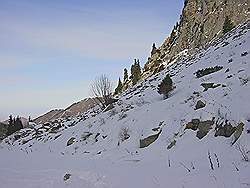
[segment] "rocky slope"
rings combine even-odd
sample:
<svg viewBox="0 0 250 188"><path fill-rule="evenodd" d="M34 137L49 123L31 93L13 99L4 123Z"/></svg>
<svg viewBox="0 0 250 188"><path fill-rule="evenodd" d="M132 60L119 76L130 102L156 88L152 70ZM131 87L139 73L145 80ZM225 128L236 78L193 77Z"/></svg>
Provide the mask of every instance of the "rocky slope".
<svg viewBox="0 0 250 188"><path fill-rule="evenodd" d="M235 26L246 21L250 19L250 4L249 0L185 0L185 3L180 20L175 26L171 34L158 49L153 48L151 56L145 66L145 71L151 70L151 72L156 68L163 62L170 62L174 59L177 58L177 54L186 50L190 55L196 51L200 48L204 47L208 44L213 40L222 36L224 32L222 32L225 19L228 16L231 20Z"/></svg>
<svg viewBox="0 0 250 188"><path fill-rule="evenodd" d="M77 116L87 111L95 106L95 103L93 99L91 98L87 98L83 100L75 103L71 105L65 109L60 109L52 110L49 112L34 119L33 122L35 122L37 124L42 124L47 122L51 122L60 118L72 118Z"/></svg>
<svg viewBox="0 0 250 188"><path fill-rule="evenodd" d="M54 109L56 110L52 110L34 119L33 122L37 124L40 124L55 120L59 118L60 118L60 117L62 114L64 110L62 109Z"/></svg>
<svg viewBox="0 0 250 188"><path fill-rule="evenodd" d="M3 187L67 187L108 188L143 187L147 188L165 187L178 188L182 187L189 188L201 187L206 188L216 187L247 188L250 184L249 178L250 170L250 114L249 110L250 80L250 23L246 22L218 40L191 56L183 54L183 58L169 64L165 62L166 68L160 72L142 81L122 94L111 110L101 113L92 109L73 119L60 119L54 122L39 125L34 128L27 128L5 139L0 145L0 152L1 156L0 167L5 170L0 171L0 180ZM170 74L174 84L174 89L166 100L156 91L158 86L167 74Z"/></svg>

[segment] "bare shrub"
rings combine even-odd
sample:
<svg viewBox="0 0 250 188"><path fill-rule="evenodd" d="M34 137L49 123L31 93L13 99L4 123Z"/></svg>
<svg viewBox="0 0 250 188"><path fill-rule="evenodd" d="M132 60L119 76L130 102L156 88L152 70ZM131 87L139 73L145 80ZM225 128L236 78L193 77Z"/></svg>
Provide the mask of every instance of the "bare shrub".
<svg viewBox="0 0 250 188"><path fill-rule="evenodd" d="M191 172L191 171L186 165L181 162L180 161L180 165L184 168L189 172Z"/></svg>
<svg viewBox="0 0 250 188"><path fill-rule="evenodd" d="M214 166L212 161L210 152L208 150L208 157L210 165L210 167L213 171L214 170Z"/></svg>
<svg viewBox="0 0 250 188"><path fill-rule="evenodd" d="M104 125L105 123L105 119L103 118L101 118L99 119L100 125Z"/></svg>
<svg viewBox="0 0 250 188"><path fill-rule="evenodd" d="M117 111L114 109L113 109L109 111L109 116L111 117L117 114Z"/></svg>
<svg viewBox="0 0 250 188"><path fill-rule="evenodd" d="M119 115L119 119L117 120L121 120L127 117L127 114L123 112L122 111Z"/></svg>
<svg viewBox="0 0 250 188"><path fill-rule="evenodd" d="M238 142L235 147L236 150L240 153L243 160L247 162L249 162L249 159L248 155L249 151L247 151L246 146L240 142Z"/></svg>
<svg viewBox="0 0 250 188"><path fill-rule="evenodd" d="M130 138L130 131L128 127L124 127L120 130L119 134L119 138L121 141L122 142Z"/></svg>
<svg viewBox="0 0 250 188"><path fill-rule="evenodd" d="M96 78L96 80L92 83L91 88L91 92L94 97L93 99L97 105L98 105L103 109L109 105L111 103L112 99L112 91L113 87L111 82L107 76L105 75L101 75L100 77Z"/></svg>

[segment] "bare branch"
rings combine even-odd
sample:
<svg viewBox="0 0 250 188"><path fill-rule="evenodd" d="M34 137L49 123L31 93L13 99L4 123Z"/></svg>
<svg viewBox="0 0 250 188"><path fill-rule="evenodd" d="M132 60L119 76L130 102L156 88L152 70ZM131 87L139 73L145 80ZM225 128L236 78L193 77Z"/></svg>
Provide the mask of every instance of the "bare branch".
<svg viewBox="0 0 250 188"><path fill-rule="evenodd" d="M110 105L112 93L112 84L108 77L106 75L102 75L96 79L91 85L91 90L92 96L93 94L95 98L94 99L95 103L101 107L103 110L109 103Z"/></svg>

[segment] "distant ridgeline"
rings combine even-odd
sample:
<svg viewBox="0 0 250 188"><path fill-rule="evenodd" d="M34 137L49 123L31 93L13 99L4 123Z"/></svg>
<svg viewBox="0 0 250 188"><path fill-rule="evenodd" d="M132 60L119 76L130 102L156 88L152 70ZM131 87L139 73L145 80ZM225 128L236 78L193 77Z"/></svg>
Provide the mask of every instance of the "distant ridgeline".
<svg viewBox="0 0 250 188"><path fill-rule="evenodd" d="M137 76L142 79L160 71L164 69L164 64L168 64L181 57L181 54L190 55L209 44L213 40L222 36L236 26L249 20L250 10L249 0L185 0L184 5L180 19L176 24L173 29L169 37L168 37L158 49L154 43L153 45L151 54L142 71L141 75ZM131 79L127 79L127 68L124 72L124 81L122 90L126 90L129 85L134 85L134 81ZM132 66L131 69L131 76L132 74Z"/></svg>

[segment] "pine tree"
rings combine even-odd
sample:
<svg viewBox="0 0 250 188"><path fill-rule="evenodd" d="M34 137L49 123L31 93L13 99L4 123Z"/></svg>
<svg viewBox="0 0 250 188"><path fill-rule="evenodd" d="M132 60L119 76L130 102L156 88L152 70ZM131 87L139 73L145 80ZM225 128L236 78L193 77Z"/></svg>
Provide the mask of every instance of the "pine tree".
<svg viewBox="0 0 250 188"><path fill-rule="evenodd" d="M123 78L124 82L125 83L128 79L128 72L126 68L124 70L124 80Z"/></svg>
<svg viewBox="0 0 250 188"><path fill-rule="evenodd" d="M170 91L173 90L173 85L172 78L171 80L169 73L158 86L158 92L159 94L163 94L164 95L164 99L168 98L169 94Z"/></svg>
<svg viewBox="0 0 250 188"><path fill-rule="evenodd" d="M156 53L157 49L155 43L153 43L151 53L151 57Z"/></svg>
<svg viewBox="0 0 250 188"><path fill-rule="evenodd" d="M233 23L228 16L226 16L223 27L223 32L224 34L230 31L234 28L234 24Z"/></svg>
<svg viewBox="0 0 250 188"><path fill-rule="evenodd" d="M139 59L137 59L136 69L137 68L136 70L138 75L139 80L141 77L141 68Z"/></svg>
<svg viewBox="0 0 250 188"><path fill-rule="evenodd" d="M134 62L134 63L131 67L131 74L132 84L134 85L140 80L141 76L141 69L139 59L135 59Z"/></svg>
<svg viewBox="0 0 250 188"><path fill-rule="evenodd" d="M21 118L17 117L16 120L14 127L15 125L15 131L17 131L23 128L23 124L22 123Z"/></svg>
<svg viewBox="0 0 250 188"><path fill-rule="evenodd" d="M115 94L120 94L122 92L123 86L123 85L120 78L119 79L118 84L116 89L115 90Z"/></svg>
<svg viewBox="0 0 250 188"><path fill-rule="evenodd" d="M9 122L8 120L9 126L11 126L13 125L13 119L11 114L9 117Z"/></svg>
<svg viewBox="0 0 250 188"><path fill-rule="evenodd" d="M16 119L15 116L13 119L11 114L9 117L9 125L7 129L7 134L8 136L16 132L17 131L18 131L23 128L23 123L22 125L21 117L20 119L18 115Z"/></svg>

